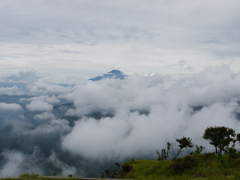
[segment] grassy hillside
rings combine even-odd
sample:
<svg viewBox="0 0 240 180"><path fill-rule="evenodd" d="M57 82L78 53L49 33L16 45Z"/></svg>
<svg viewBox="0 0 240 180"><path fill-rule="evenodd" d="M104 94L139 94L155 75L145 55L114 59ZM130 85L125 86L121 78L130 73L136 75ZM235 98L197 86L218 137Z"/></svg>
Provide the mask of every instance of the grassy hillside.
<svg viewBox="0 0 240 180"><path fill-rule="evenodd" d="M197 178L218 179L240 179L240 155L239 153L232 156L228 154L222 155L215 155L215 153L207 153L205 154L201 154L189 155L178 159L173 161L169 160L132 160L125 163L121 172L120 171L120 176L125 178L144 179L152 179L150 180L159 179L193 179Z"/></svg>

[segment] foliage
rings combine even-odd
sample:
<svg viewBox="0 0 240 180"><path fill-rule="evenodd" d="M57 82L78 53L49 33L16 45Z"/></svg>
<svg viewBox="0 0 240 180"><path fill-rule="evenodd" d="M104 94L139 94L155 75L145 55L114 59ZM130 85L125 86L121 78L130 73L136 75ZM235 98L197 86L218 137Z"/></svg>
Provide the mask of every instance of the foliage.
<svg viewBox="0 0 240 180"><path fill-rule="evenodd" d="M119 173L121 165L117 162L114 164L116 165L118 169L116 171L115 168L110 176L109 174L110 170L106 169L105 172L108 178L109 177L114 178L118 178L119 177Z"/></svg>
<svg viewBox="0 0 240 180"><path fill-rule="evenodd" d="M117 162L115 164L118 168L119 169L121 165Z"/></svg>
<svg viewBox="0 0 240 180"><path fill-rule="evenodd" d="M237 150L236 149L231 147L226 147L228 148L224 149L225 154L228 154L230 157L235 158L237 155Z"/></svg>
<svg viewBox="0 0 240 180"><path fill-rule="evenodd" d="M173 165L172 167L174 171L174 174L180 174L187 170L187 169L195 167L198 164L196 156L187 156L184 158L180 158L175 160Z"/></svg>
<svg viewBox="0 0 240 180"><path fill-rule="evenodd" d="M229 146L231 142L233 143L232 147L236 146L235 145L235 141L234 137L236 136L235 131L236 130L222 126L223 127L218 127L214 126L216 127L208 127L205 131L203 135L203 138L207 140L209 140L210 144L214 146L216 154L219 153L221 154L225 147L229 147Z"/></svg>
<svg viewBox="0 0 240 180"><path fill-rule="evenodd" d="M121 173L128 179L133 179L131 178L138 179L155 179L156 174L157 175L161 175L161 177L167 176L173 173L171 172L170 172L168 168L173 162L174 161L165 160L167 161L148 160L136 160L132 161L129 161L123 164L122 169L123 169Z"/></svg>
<svg viewBox="0 0 240 180"><path fill-rule="evenodd" d="M189 138L191 137L184 137L180 139L176 139L176 141L180 144L178 145L179 147L179 151L178 149L177 154L174 153L174 149L173 148L174 158L172 159L177 159L178 156L183 149L188 147L192 148L193 146L191 141L193 141Z"/></svg>
<svg viewBox="0 0 240 180"><path fill-rule="evenodd" d="M199 154L201 154L205 149L205 147L204 146L200 146L196 145L196 150L195 151L190 153L190 155Z"/></svg>
<svg viewBox="0 0 240 180"><path fill-rule="evenodd" d="M109 169L105 169L105 174L106 172L107 177L109 177L109 173L111 171Z"/></svg>
<svg viewBox="0 0 240 180"><path fill-rule="evenodd" d="M122 174L124 178L147 179L191 179L196 178L219 179L239 179L240 175L238 175L240 167L240 152L235 149L235 144L236 142L240 143L240 134L235 135L235 130L223 126L221 127L208 127L205 131L203 135L203 139L209 140L210 144L215 147L215 153L206 153L202 154L206 147L195 145L196 149L187 156L181 158L177 158L184 148L193 148L192 140L188 137L184 137L176 140L179 148L176 154L175 154L173 146L171 143L167 142L167 149L162 149L161 153L158 149L156 152L158 159L163 161L143 160L133 160L126 162L123 166ZM170 147L172 146L173 153L174 157L172 161L166 160L169 154Z"/></svg>
<svg viewBox="0 0 240 180"><path fill-rule="evenodd" d="M235 159L231 158L228 154L221 155L220 160L218 154L212 153L206 153L204 154L198 154L190 155L177 159L173 161L169 160L162 161L152 160L139 160L129 161L124 163L123 167L122 174L125 178L130 179L156 179L192 179L196 178L219 179L236 179L236 177L240 175L240 155L238 152Z"/></svg>
<svg viewBox="0 0 240 180"><path fill-rule="evenodd" d="M166 149L162 149L161 153L157 150L156 149L156 153L158 157L158 160L166 160L169 155L169 151L171 147L172 144L169 142L167 142L167 151Z"/></svg>

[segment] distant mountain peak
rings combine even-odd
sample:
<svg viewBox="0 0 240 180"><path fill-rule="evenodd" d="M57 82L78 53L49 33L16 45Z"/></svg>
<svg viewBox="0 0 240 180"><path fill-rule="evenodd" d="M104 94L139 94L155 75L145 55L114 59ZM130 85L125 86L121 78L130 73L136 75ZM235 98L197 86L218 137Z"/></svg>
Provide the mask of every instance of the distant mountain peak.
<svg viewBox="0 0 240 180"><path fill-rule="evenodd" d="M119 74L123 74L121 71L117 70L111 70L113 71L109 71L108 73Z"/></svg>
<svg viewBox="0 0 240 180"><path fill-rule="evenodd" d="M124 73L118 70L112 70L110 71L106 74L101 75L103 76L98 76L94 78L88 79L92 81L97 81L108 78L111 79L118 79L123 80L126 76Z"/></svg>

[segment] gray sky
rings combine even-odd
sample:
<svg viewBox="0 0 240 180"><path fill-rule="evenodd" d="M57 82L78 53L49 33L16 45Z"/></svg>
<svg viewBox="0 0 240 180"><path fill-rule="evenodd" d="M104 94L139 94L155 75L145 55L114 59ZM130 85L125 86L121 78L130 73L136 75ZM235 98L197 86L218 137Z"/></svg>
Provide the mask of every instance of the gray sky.
<svg viewBox="0 0 240 180"><path fill-rule="evenodd" d="M58 83L75 82L101 74L114 69L118 69L126 73L135 73L142 74L153 73L179 75L199 72L208 66L215 66L231 63L231 69L236 72L240 70L240 0L204 0L200 1L184 0L150 0L146 1L140 0L60 0L56 1L46 0L0 0L0 6L0 75L4 76L22 71L33 71L47 80Z"/></svg>

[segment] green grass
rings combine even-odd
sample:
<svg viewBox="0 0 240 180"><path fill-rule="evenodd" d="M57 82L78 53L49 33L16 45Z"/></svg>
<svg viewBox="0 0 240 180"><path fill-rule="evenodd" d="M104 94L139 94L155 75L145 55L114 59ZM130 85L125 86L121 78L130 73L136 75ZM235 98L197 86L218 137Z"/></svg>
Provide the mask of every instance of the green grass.
<svg viewBox="0 0 240 180"><path fill-rule="evenodd" d="M220 156L216 155L213 153L208 153L200 155L189 155L178 159L174 161L168 160L159 160L161 161L153 160L132 160L127 162L123 165L123 169L120 174L120 177L128 178L141 179L147 179L152 180L163 179L185 179L183 180L192 179L199 179L203 178L212 179L240 179L240 154L237 154L233 157L231 157L227 154Z"/></svg>

